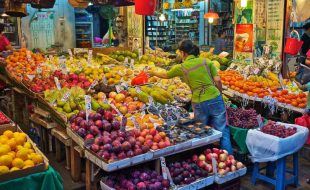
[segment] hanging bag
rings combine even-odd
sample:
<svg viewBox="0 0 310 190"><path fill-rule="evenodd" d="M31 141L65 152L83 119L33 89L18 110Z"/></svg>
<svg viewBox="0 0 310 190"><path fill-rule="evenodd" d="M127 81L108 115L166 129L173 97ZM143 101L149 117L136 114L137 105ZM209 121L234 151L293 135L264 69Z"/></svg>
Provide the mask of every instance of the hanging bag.
<svg viewBox="0 0 310 190"><path fill-rule="evenodd" d="M156 0L135 0L135 13L139 15L143 15L150 16L154 15L156 7Z"/></svg>
<svg viewBox="0 0 310 190"><path fill-rule="evenodd" d="M291 37L287 38L284 50L285 53L292 55L297 55L299 51L303 44L303 40L302 42L300 39L299 33L295 30L292 30L291 34L290 32L290 36ZM293 32L294 33L297 35L297 39L292 37Z"/></svg>
<svg viewBox="0 0 310 190"><path fill-rule="evenodd" d="M304 115L300 117L295 119L295 124L306 127L307 128L310 130L310 116L308 114L304 114ZM306 142L306 144L308 144L309 146L310 142L310 136L309 134Z"/></svg>

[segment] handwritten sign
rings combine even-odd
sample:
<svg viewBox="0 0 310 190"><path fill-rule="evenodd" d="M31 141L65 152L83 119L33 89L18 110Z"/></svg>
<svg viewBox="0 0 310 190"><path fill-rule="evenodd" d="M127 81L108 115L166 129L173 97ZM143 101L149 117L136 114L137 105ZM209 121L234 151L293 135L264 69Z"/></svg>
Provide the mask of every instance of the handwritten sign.
<svg viewBox="0 0 310 190"><path fill-rule="evenodd" d="M89 50L88 53L88 64L91 64L93 54L93 50Z"/></svg>
<svg viewBox="0 0 310 190"><path fill-rule="evenodd" d="M65 102L66 101L68 100L71 95L71 93L70 92L66 92L62 98L61 100Z"/></svg>
<svg viewBox="0 0 310 190"><path fill-rule="evenodd" d="M71 49L68 49L69 57L70 55L70 60L74 59L73 58L73 55Z"/></svg>
<svg viewBox="0 0 310 190"><path fill-rule="evenodd" d="M88 92L91 88L92 89L98 84L98 80L94 80L88 89Z"/></svg>
<svg viewBox="0 0 310 190"><path fill-rule="evenodd" d="M57 89L60 90L61 88L61 86L58 78L56 77L54 77L54 79Z"/></svg>
<svg viewBox="0 0 310 190"><path fill-rule="evenodd" d="M85 101L86 111L86 120L88 123L88 118L92 108L91 105L91 96L87 95L83 96L85 97Z"/></svg>

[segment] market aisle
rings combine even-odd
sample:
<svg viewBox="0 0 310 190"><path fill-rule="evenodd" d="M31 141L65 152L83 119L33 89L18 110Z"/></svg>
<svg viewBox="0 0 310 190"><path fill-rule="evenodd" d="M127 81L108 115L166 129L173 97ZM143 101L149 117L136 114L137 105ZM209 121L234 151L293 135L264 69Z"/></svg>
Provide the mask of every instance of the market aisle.
<svg viewBox="0 0 310 190"><path fill-rule="evenodd" d="M50 165L62 176L63 180L64 190L84 190L85 188L85 183L83 182L74 182L71 177L70 171L68 171L65 167L65 160L61 162L60 163L56 162L56 159L55 154L51 153L47 154L45 154L46 156L49 160Z"/></svg>

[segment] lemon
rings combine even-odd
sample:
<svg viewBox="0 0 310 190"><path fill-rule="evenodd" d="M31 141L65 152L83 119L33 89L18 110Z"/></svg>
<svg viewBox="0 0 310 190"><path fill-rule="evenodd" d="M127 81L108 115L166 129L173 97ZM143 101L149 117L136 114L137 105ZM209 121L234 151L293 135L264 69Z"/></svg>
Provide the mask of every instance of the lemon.
<svg viewBox="0 0 310 190"><path fill-rule="evenodd" d="M28 154L28 159L31 160L32 160L32 158L37 154L35 153L32 153Z"/></svg>
<svg viewBox="0 0 310 190"><path fill-rule="evenodd" d="M24 148L28 148L28 149L32 148L32 146L30 142L25 142L24 144Z"/></svg>
<svg viewBox="0 0 310 190"><path fill-rule="evenodd" d="M25 148L21 145L17 145L16 149L17 151L23 148Z"/></svg>
<svg viewBox="0 0 310 190"><path fill-rule="evenodd" d="M31 147L31 149L28 149L28 154L34 153L34 151Z"/></svg>
<svg viewBox="0 0 310 190"><path fill-rule="evenodd" d="M36 154L32 157L32 161L36 164L42 163L43 161L43 157L41 155L37 154Z"/></svg>
<svg viewBox="0 0 310 190"><path fill-rule="evenodd" d="M4 155L11 151L11 149L9 145L5 144L0 144L0 156Z"/></svg>
<svg viewBox="0 0 310 190"><path fill-rule="evenodd" d="M12 162L12 166L17 168L22 169L24 166L24 161L23 160L19 158L15 158Z"/></svg>
<svg viewBox="0 0 310 190"><path fill-rule="evenodd" d="M27 134L22 132L18 134L24 138L27 138Z"/></svg>
<svg viewBox="0 0 310 190"><path fill-rule="evenodd" d="M9 155L14 159L16 155L16 152L12 151L11 151L7 153Z"/></svg>
<svg viewBox="0 0 310 190"><path fill-rule="evenodd" d="M6 166L0 166L0 174L4 174L9 172L9 168Z"/></svg>
<svg viewBox="0 0 310 190"><path fill-rule="evenodd" d="M23 145L26 141L27 140L26 137L25 137L21 135L20 135L16 137L15 138L16 144L19 145Z"/></svg>
<svg viewBox="0 0 310 190"><path fill-rule="evenodd" d="M27 160L28 158L28 150L29 149L24 148L20 149L16 154L16 157L19 158L21 158L23 160Z"/></svg>
<svg viewBox="0 0 310 190"><path fill-rule="evenodd" d="M2 155L0 158L0 166L5 166L10 167L12 162L12 157L9 155Z"/></svg>
<svg viewBox="0 0 310 190"><path fill-rule="evenodd" d="M18 132L14 132L13 134L14 138L15 138L21 134Z"/></svg>
<svg viewBox="0 0 310 190"><path fill-rule="evenodd" d="M14 167L13 166L10 170L10 172L16 171L21 169L20 168Z"/></svg>
<svg viewBox="0 0 310 190"><path fill-rule="evenodd" d="M2 134L5 136L10 139L10 138L14 137L14 135L12 131L11 130L7 130Z"/></svg>
<svg viewBox="0 0 310 190"><path fill-rule="evenodd" d="M12 138L8 140L6 144L10 146L11 150L15 150L16 148L16 144L17 146L15 139L16 138Z"/></svg>
<svg viewBox="0 0 310 190"><path fill-rule="evenodd" d="M31 160L28 160L24 161L24 168L26 166L33 167L35 165L33 161Z"/></svg>
<svg viewBox="0 0 310 190"><path fill-rule="evenodd" d="M6 144L8 140L8 137L3 135L1 135L0 138L0 144Z"/></svg>

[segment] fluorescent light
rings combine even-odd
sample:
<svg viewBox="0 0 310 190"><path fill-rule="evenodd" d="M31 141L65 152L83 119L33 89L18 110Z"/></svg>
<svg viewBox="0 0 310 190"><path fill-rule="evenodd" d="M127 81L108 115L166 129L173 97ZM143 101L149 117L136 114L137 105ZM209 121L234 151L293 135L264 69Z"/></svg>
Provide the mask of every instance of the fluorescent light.
<svg viewBox="0 0 310 190"><path fill-rule="evenodd" d="M208 22L211 23L215 22L214 21L214 19L215 18L212 17L208 18Z"/></svg>
<svg viewBox="0 0 310 190"><path fill-rule="evenodd" d="M92 6L93 4L94 3L90 2L89 1L88 6Z"/></svg>
<svg viewBox="0 0 310 190"><path fill-rule="evenodd" d="M165 15L162 13L161 15L160 13L159 20L161 21L165 21L166 19Z"/></svg>
<svg viewBox="0 0 310 190"><path fill-rule="evenodd" d="M243 8L247 7L247 0L241 0L241 7Z"/></svg>
<svg viewBox="0 0 310 190"><path fill-rule="evenodd" d="M178 9L171 9L171 11L199 11L199 9L187 8L182 8Z"/></svg>

